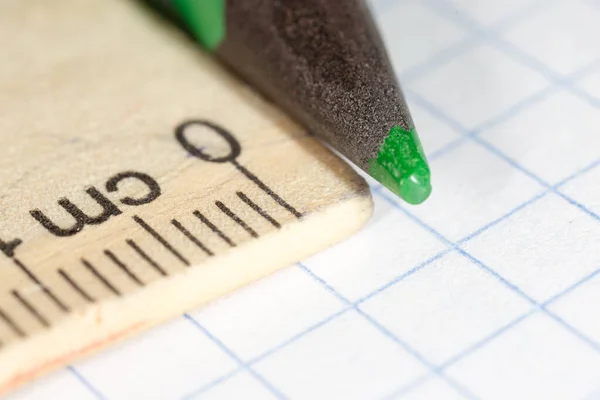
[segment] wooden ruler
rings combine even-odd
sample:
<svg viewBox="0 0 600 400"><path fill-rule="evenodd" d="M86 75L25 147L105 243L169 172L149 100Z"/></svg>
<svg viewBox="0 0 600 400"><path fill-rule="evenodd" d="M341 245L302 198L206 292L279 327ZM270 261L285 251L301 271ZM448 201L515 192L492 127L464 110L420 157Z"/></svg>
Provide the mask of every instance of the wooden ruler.
<svg viewBox="0 0 600 400"><path fill-rule="evenodd" d="M32 0L0 2L0 42L4 58L0 64L0 307L0 392L6 392L38 375L150 327L297 261L348 236L368 219L372 206L367 185L352 169L231 76L179 32L173 30L136 2L117 0Z"/></svg>

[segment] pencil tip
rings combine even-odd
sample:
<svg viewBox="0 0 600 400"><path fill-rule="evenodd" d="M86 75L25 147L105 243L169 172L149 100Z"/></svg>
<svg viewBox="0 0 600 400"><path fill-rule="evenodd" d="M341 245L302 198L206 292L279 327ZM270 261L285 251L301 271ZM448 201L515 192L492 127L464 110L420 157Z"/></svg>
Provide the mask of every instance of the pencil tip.
<svg viewBox="0 0 600 400"><path fill-rule="evenodd" d="M432 189L431 187L429 171L426 173L420 173L416 171L404 179L401 179L398 185L399 189L397 194L410 204L419 204L425 201L429 196Z"/></svg>
<svg viewBox="0 0 600 400"><path fill-rule="evenodd" d="M379 150L377 157L369 161L370 166L369 173L382 184L410 204L420 204L428 198L432 189L430 175L430 170L425 157L417 134L414 128L408 131L398 126L393 126Z"/></svg>

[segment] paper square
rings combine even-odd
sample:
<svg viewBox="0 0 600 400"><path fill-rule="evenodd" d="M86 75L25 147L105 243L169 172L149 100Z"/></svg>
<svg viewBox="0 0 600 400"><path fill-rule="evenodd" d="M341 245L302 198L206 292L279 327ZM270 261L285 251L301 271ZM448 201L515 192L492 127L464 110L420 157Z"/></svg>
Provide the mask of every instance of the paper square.
<svg viewBox="0 0 600 400"><path fill-rule="evenodd" d="M305 336L292 345L288 346L253 366L255 370L271 382L289 398L316 399L374 399L390 393L400 385L407 383L426 372L425 367L397 344L388 338L357 313L349 312Z"/></svg>
<svg viewBox="0 0 600 400"><path fill-rule="evenodd" d="M550 194L526 207L468 242L463 248L471 254L536 300L542 302L560 292L594 271L600 264L600 224L588 215L558 196Z"/></svg>
<svg viewBox="0 0 600 400"><path fill-rule="evenodd" d="M446 374L461 382L477 397L491 400L522 399L542 399L547 400L570 399L580 399L596 387L600 378L600 355L586 344L560 326L556 322L541 314L534 314L472 354L446 370Z"/></svg>
<svg viewBox="0 0 600 400"><path fill-rule="evenodd" d="M475 19L479 23L486 26L490 26L499 22L511 19L518 15L537 1L535 0L514 0L492 1L470 0L451 0L452 4L462 11L467 13Z"/></svg>
<svg viewBox="0 0 600 400"><path fill-rule="evenodd" d="M255 379L250 373L239 373L219 384L207 391L197 396L193 396L185 397L185 400L232 400L237 399L260 400L273 400L278 399L269 390Z"/></svg>
<svg viewBox="0 0 600 400"><path fill-rule="evenodd" d="M340 293L351 301L355 301L367 295L445 249L444 245L431 234L421 227L375 192L373 198L375 207L373 216L363 229L345 241L329 249L310 258L304 262L311 270L330 284Z"/></svg>
<svg viewBox="0 0 600 400"><path fill-rule="evenodd" d="M297 267L291 267L270 276L192 314L196 320L218 338L239 357L247 361L262 354L342 309L345 305L322 285L304 271Z"/></svg>
<svg viewBox="0 0 600 400"><path fill-rule="evenodd" d="M72 400L97 400L96 395L86 388L83 383L79 382L75 376L67 370L61 370L34 382L5 397L5 400L45 400L49 399Z"/></svg>
<svg viewBox="0 0 600 400"><path fill-rule="evenodd" d="M597 108L567 92L561 90L530 106L511 118L495 126L481 135L487 140L520 165L551 184L557 183L600 158L600 137L597 130L600 125L600 113Z"/></svg>
<svg viewBox="0 0 600 400"><path fill-rule="evenodd" d="M537 72L519 63L503 53L485 44L479 44L470 50L445 63L413 81L409 82L408 86L426 99L448 116L456 120L467 129L472 129L497 116L516 104L524 98L530 96L548 86L548 82Z"/></svg>
<svg viewBox="0 0 600 400"><path fill-rule="evenodd" d="M461 395L454 389L440 378L436 377L432 377L424 381L424 382L404 393L399 397L392 396L391 398L396 399L396 398L404 400L464 400L464 397Z"/></svg>
<svg viewBox="0 0 600 400"><path fill-rule="evenodd" d="M600 309L600 275L596 275L570 292L551 303L548 308L576 329L594 341L600 344L600 319L598 313Z"/></svg>
<svg viewBox="0 0 600 400"><path fill-rule="evenodd" d="M420 1L403 1L396 3L392 6L388 6L385 12L380 11L376 1L374 5L374 9L381 35L389 51L390 60L396 72L400 74L419 66L446 48L466 37L465 30L436 14Z"/></svg>
<svg viewBox="0 0 600 400"><path fill-rule="evenodd" d="M419 206L403 206L425 223L452 241L458 241L491 222L499 218L542 191L542 186L484 148L472 142L467 142L444 154L430 163L432 174L432 193L429 199Z"/></svg>
<svg viewBox="0 0 600 400"><path fill-rule="evenodd" d="M460 254L454 252L447 255L362 304L362 309L403 340L434 364L439 365L485 338L526 312L531 308L530 304L489 274Z"/></svg>
<svg viewBox="0 0 600 400"><path fill-rule="evenodd" d="M600 57L600 48L597 41L600 36L600 10L581 1L558 1L551 4L531 17L506 30L503 35L516 45L553 70L561 74L570 74L586 66Z"/></svg>
<svg viewBox="0 0 600 400"><path fill-rule="evenodd" d="M82 374L109 399L114 400L180 398L219 377L237 368L238 364L188 320L181 318L166 325L160 326L124 344L114 347L92 359L81 363L77 367Z"/></svg>
<svg viewBox="0 0 600 400"><path fill-rule="evenodd" d="M598 184L600 181L600 164L592 169L576 177L559 188L561 192L569 196L586 207L589 210L600 216L600 185Z"/></svg>

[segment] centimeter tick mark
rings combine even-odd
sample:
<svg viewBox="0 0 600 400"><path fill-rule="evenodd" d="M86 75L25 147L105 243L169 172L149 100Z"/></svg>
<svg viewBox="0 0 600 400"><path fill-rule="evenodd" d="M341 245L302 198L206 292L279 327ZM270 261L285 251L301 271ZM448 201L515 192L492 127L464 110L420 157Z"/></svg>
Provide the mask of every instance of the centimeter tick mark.
<svg viewBox="0 0 600 400"><path fill-rule="evenodd" d="M120 269L133 281L139 286L144 286L144 283L125 265L114 253L107 249L105 249L104 252L105 255Z"/></svg>
<svg viewBox="0 0 600 400"><path fill-rule="evenodd" d="M37 319L40 324L47 328L51 325L49 323L46 319L36 308L23 297L19 294L17 290L12 290L11 292L13 296L22 305Z"/></svg>
<svg viewBox="0 0 600 400"><path fill-rule="evenodd" d="M262 190L266 193L289 212L299 219L302 217L302 214L295 209L295 208L285 201L271 189L265 184L255 175L247 169L241 165L235 160L230 162L236 167L236 169L240 172L247 178L258 186Z"/></svg>
<svg viewBox="0 0 600 400"><path fill-rule="evenodd" d="M254 238L258 238L259 236L247 223L240 218L232 211L220 201L216 201L215 204L221 211L235 222L245 230L249 234Z"/></svg>
<svg viewBox="0 0 600 400"><path fill-rule="evenodd" d="M152 267L159 273L163 276L167 276L168 274L162 267L145 252L131 239L127 239L126 242L132 249Z"/></svg>
<svg viewBox="0 0 600 400"><path fill-rule="evenodd" d="M136 215L137 216L133 216L134 221L137 223L157 241L177 258L186 266L190 266L190 262L184 257L164 238L155 230L146 223L143 219Z"/></svg>
<svg viewBox="0 0 600 400"><path fill-rule="evenodd" d="M46 296L47 296L64 312L70 312L69 307L64 304L55 294L34 275L19 259L13 257L12 260L28 277L31 281L40 287Z"/></svg>
<svg viewBox="0 0 600 400"><path fill-rule="evenodd" d="M121 295L120 291L111 284L93 265L86 260L82 258L81 262L98 280L104 284L104 286L117 296L121 296Z"/></svg>
<svg viewBox="0 0 600 400"><path fill-rule="evenodd" d="M231 239L220 230L207 218L201 213L197 210L192 213L197 217L197 218L201 220L202 223L208 227L211 231L217 235L231 247L235 247L236 245Z"/></svg>
<svg viewBox="0 0 600 400"><path fill-rule="evenodd" d="M27 335L13 319L1 309L0 310L0 319L2 319L6 324L17 336L21 338L25 338Z"/></svg>
<svg viewBox="0 0 600 400"><path fill-rule="evenodd" d="M272 225L277 228L281 228L281 226L278 222L259 206L250 199L249 199L242 191L235 192L239 198L246 204L255 211Z"/></svg>
<svg viewBox="0 0 600 400"><path fill-rule="evenodd" d="M95 302L95 299L88 294L73 278L68 275L68 273L63 270L59 268L58 273L72 288L86 300L91 303Z"/></svg>
<svg viewBox="0 0 600 400"><path fill-rule="evenodd" d="M178 221L174 219L171 222L181 233L204 252L209 256L213 256L215 254L210 250L190 232Z"/></svg>

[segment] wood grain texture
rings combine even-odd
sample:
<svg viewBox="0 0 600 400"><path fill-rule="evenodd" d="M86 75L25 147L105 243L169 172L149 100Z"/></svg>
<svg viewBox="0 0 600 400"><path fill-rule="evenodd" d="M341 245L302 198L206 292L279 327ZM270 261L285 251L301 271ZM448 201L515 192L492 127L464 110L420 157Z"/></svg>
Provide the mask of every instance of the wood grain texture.
<svg viewBox="0 0 600 400"><path fill-rule="evenodd" d="M0 394L42 374L207 302L329 246L357 230L371 216L372 204L367 185L352 169L212 61L189 40L135 2L116 0L5 1L0 4L0 39L4 62L0 63L0 241Z"/></svg>

